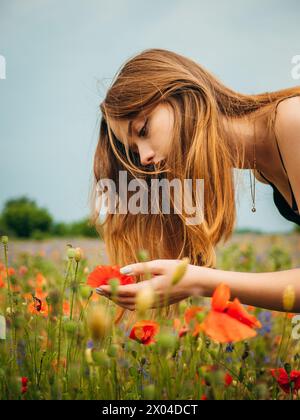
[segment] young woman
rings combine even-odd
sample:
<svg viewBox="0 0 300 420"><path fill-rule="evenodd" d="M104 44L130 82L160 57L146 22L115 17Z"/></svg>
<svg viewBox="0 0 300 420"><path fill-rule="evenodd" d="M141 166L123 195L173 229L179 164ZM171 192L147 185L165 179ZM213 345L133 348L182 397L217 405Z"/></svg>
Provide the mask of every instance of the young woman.
<svg viewBox="0 0 300 420"><path fill-rule="evenodd" d="M126 62L114 81L101 105L102 116L99 141L94 158L95 185L99 180L106 178L114 180L119 192L125 185L118 185L118 171L128 171L128 182L138 176L149 182L151 178L204 179L204 221L197 225L186 224L186 214L169 213L149 214L108 214L100 227L111 264L128 265L122 271L127 274L145 275L145 267L152 274L152 278L132 285L121 286L118 291L117 304L124 309L134 310L137 291L151 283L160 299L155 306L162 305L172 273L183 256L189 257L190 263L183 279L173 288L168 303L173 304L195 294L210 297L218 284L224 282L230 286L233 296L239 297L243 303L279 311L284 310L282 302L283 292L287 286L293 286L296 296L294 312L300 311L300 268L275 272L251 273L227 271L216 269L215 245L221 241L226 241L232 233L236 219L234 168L249 169L253 204L251 211L255 211L255 180L270 184L274 191L274 203L283 217L300 225L300 87L252 95L238 93L228 88L199 64L181 55L163 49L148 49ZM146 248L151 260L145 264L138 262L137 251ZM110 286L104 286L97 292L111 299ZM95 188L94 199L98 196Z"/></svg>

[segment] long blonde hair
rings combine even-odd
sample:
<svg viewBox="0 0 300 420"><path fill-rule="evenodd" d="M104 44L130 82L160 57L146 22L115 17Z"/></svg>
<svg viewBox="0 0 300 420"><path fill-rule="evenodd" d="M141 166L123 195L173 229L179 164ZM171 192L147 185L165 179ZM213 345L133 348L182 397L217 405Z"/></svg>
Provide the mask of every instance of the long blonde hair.
<svg viewBox="0 0 300 420"><path fill-rule="evenodd" d="M146 249L151 260L163 258L177 259L185 256L189 257L192 264L215 267L216 261L215 247L219 242L228 240L234 229L236 218L235 191L233 167L243 167L244 157L244 149L236 144L236 152L229 148L222 117L230 118L245 117L254 119L263 114L268 115L268 127L272 130L274 123L273 113L279 100L300 92L300 86L273 92L267 92L255 95L238 93L223 85L216 77L195 61L174 52L162 49L147 49L127 61L116 75L100 107L102 115L99 139L94 158L94 181L92 193L92 218L104 240L108 257L111 264L124 265L138 261L137 250ZM128 183L138 175L148 181L152 177L159 177L186 179L204 179L204 222L198 225L187 225L184 214L108 214L103 222L99 220L99 208L94 204L98 198L96 186L99 180L106 178L114 180L117 186L119 171L128 171ZM116 138L110 128L110 119L119 120L133 119L142 113L146 117L163 101L171 105L174 112L174 123L171 152L162 163L148 167L142 167L138 156Z"/></svg>

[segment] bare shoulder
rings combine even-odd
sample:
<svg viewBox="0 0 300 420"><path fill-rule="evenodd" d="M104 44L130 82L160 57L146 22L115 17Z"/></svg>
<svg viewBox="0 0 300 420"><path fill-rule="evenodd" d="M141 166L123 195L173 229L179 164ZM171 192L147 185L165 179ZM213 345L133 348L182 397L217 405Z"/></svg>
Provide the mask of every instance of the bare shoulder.
<svg viewBox="0 0 300 420"><path fill-rule="evenodd" d="M275 129L278 134L280 138L285 138L285 142L289 138L291 142L296 136L299 141L300 119L300 95L298 96L291 97L283 100L278 104L277 109L275 125Z"/></svg>
<svg viewBox="0 0 300 420"><path fill-rule="evenodd" d="M279 147L281 151L290 183L296 199L299 210L300 210L300 173L299 169L300 165L300 96L292 97L283 100L278 104L276 118L274 126Z"/></svg>

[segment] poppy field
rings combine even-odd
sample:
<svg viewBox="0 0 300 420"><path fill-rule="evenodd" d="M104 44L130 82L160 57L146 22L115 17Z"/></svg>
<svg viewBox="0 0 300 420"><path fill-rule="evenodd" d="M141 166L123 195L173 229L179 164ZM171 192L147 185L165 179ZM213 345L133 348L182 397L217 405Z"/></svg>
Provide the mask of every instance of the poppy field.
<svg viewBox="0 0 300 420"><path fill-rule="evenodd" d="M136 277L121 274L117 265L110 266L101 261L91 263L85 250L69 244L65 246L65 252L54 261L46 255L21 253L11 258L10 253L11 240L2 236L0 260L0 400L173 400L298 400L300 396L300 323L293 311L295 296L293 288L287 287L282 298L286 312L282 313L246 306L237 299L232 299L229 287L225 284L219 284L210 300L197 295L180 302L175 312L170 315L165 307L154 311L150 309L156 298L155 293L149 289L137 296L135 311L121 317L122 309L113 302L97 294L95 289L104 284L110 284L113 296L117 294L119 286L135 282ZM291 268L296 262L286 248L274 241L263 254L259 252L252 242L234 243L220 251L218 257L218 268L240 271L272 271ZM183 257L171 280L173 286L183 277L189 260ZM147 262L147 250L137 250L139 261Z"/></svg>

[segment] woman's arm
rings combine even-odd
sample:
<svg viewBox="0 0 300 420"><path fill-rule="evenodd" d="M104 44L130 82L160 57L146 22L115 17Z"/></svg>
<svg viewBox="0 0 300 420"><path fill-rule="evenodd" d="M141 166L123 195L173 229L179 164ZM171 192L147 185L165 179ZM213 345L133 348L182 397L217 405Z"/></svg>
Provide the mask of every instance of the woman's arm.
<svg viewBox="0 0 300 420"><path fill-rule="evenodd" d="M283 297L285 289L291 285L294 289L296 298L293 312L300 312L300 268L293 269L275 272L253 273L229 271L215 269L197 266L189 264L185 274L178 284L170 288L170 283L173 273L181 260L162 260L153 260L146 263L140 263L132 264L121 269L122 274L139 275L143 275L149 272L153 277L149 280L123 286L119 286L116 303L125 308L131 310L135 310L135 299L140 290L145 287L152 286L156 294L160 297L154 307L161 306L164 301L164 297L169 293L168 303L171 304L178 302L190 296L200 296L211 297L216 287L221 283L225 283L230 287L232 298L238 297L242 303L272 310L281 311L285 311L283 304ZM111 299L110 286L101 286L101 289L97 289L98 293Z"/></svg>
<svg viewBox="0 0 300 420"><path fill-rule="evenodd" d="M205 278L199 277L198 281L202 282L203 296L211 297L214 290L221 282L225 283L230 287L232 297L238 297L242 303L258 307L279 311L285 311L283 304L283 298L284 292L287 286L293 286L295 293L295 305L292 312L300 312L300 270L299 268L274 272L254 273L219 270L211 269L207 268Z"/></svg>

